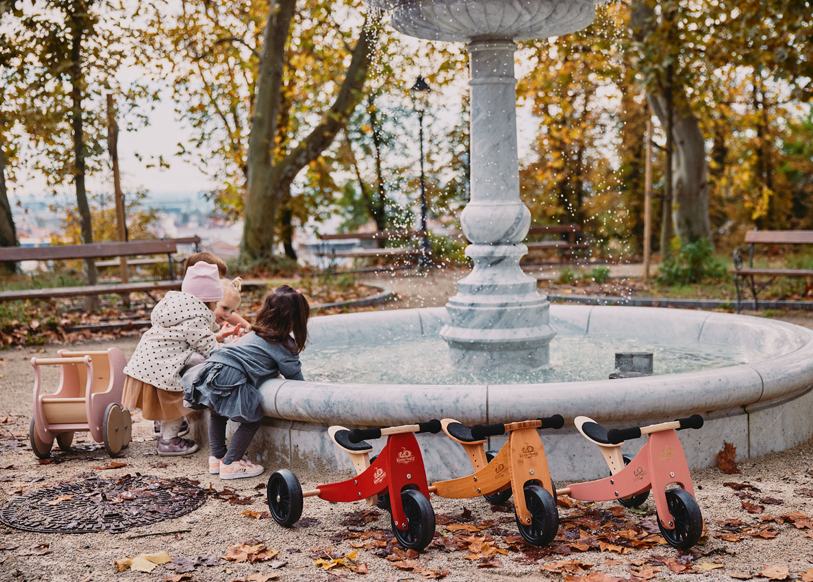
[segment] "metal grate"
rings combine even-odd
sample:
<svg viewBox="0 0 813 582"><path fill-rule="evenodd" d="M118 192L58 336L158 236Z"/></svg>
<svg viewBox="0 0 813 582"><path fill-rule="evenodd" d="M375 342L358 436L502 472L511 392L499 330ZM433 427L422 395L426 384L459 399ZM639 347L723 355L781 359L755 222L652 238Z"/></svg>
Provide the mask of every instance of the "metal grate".
<svg viewBox="0 0 813 582"><path fill-rule="evenodd" d="M146 475L127 475L117 479L88 478L80 482L66 482L25 495L13 500L0 511L0 522L17 529L48 533L89 533L104 532L119 533L137 527L179 517L193 511L205 503L207 494L193 482L183 478L169 479Z"/></svg>

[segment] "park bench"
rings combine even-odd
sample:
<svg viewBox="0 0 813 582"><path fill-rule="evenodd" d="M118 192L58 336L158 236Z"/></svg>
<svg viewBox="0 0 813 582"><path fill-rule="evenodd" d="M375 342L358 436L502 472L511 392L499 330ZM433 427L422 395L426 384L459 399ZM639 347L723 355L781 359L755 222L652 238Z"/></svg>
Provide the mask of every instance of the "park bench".
<svg viewBox="0 0 813 582"><path fill-rule="evenodd" d="M759 310L758 299L758 293L770 285L779 277L800 278L813 277L813 270L797 269L754 268L754 253L756 244L770 244L774 245L801 244L813 245L813 231L762 231L755 230L746 232L745 241L748 245L747 249L737 248L734 252L733 259L735 268L729 272L733 273L737 297L737 314L741 309L741 297L740 276L748 281L754 298L755 309ZM770 278L767 282L759 285L755 282L755 277L766 276ZM749 255L749 266L745 269L743 255L746 251Z"/></svg>
<svg viewBox="0 0 813 582"><path fill-rule="evenodd" d="M556 240L544 240L525 243L530 255L531 252L551 249L559 251L561 261L572 260L573 250L589 248L589 244L584 241L577 241L576 238L578 234L582 232L582 227L577 224L561 224L557 225L532 226L528 232L528 236L558 235L560 237ZM561 237L566 234L567 240Z"/></svg>
<svg viewBox="0 0 813 582"><path fill-rule="evenodd" d="M134 292L166 291L180 288L183 281L176 279L173 256L177 251L177 244L193 244L197 247L200 241L199 237L191 237L184 239L165 239L95 243L83 245L74 245L31 247L0 247L0 262L12 261L16 262L29 261L68 260L124 257L165 254L169 265L170 281L139 282L116 284L105 283L96 285L2 291L0 295L0 302L29 299L46 299L108 294L112 293L123 294Z"/></svg>
<svg viewBox="0 0 813 582"><path fill-rule="evenodd" d="M143 259L127 260L127 267L137 267L154 265L166 263L167 261L161 258L151 258L147 259ZM192 237L184 237L171 239L178 245L192 245L195 252L199 252L201 240L197 235ZM97 269L102 269L114 267L120 267L120 261L115 260L95 261L95 265ZM178 257L172 256L170 261L178 267L182 267L186 260L185 256Z"/></svg>
<svg viewBox="0 0 813 582"><path fill-rule="evenodd" d="M383 231L331 234L318 235L321 244L314 254L321 257L327 257L332 261L339 258L348 258L352 259L363 258L406 257L420 256L424 252L419 248L408 247L398 248L356 248L349 250L337 250L329 245L327 241L357 240L420 240L424 235L424 231L398 231L387 230Z"/></svg>

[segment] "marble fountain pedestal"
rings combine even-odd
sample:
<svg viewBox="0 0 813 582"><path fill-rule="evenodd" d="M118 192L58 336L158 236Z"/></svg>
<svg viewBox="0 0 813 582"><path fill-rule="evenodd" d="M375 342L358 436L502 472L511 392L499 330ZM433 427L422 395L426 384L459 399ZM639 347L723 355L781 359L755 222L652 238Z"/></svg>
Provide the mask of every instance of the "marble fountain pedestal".
<svg viewBox="0 0 813 582"><path fill-rule="evenodd" d="M461 216L462 230L471 243L465 252L474 262L473 272L458 283L458 293L446 304L450 322L439 333L449 345L453 361L459 366L484 367L538 368L549 363L549 345L555 334L549 322L549 304L545 295L538 293L535 280L522 272L518 262L528 249L522 244L530 225L530 213L519 197L515 79L514 66L515 40L537 39L569 33L587 27L595 17L594 0L365 0L369 7L392 11L391 24L396 30L416 38L466 43L470 57L471 117L471 199Z"/></svg>

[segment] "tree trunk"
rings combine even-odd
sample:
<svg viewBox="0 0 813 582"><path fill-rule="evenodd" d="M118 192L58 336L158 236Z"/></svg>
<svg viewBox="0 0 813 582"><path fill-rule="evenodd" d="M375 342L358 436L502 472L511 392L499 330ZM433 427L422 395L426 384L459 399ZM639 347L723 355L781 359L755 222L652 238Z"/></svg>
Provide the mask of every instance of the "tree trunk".
<svg viewBox="0 0 813 582"><path fill-rule="evenodd" d="M371 201L370 211L375 222L378 231L386 230L387 226L386 187L383 175L382 147L380 131L380 123L377 115L378 111L375 104L374 96L371 92L368 96L368 112L372 129L372 136L375 153L376 181L376 190L377 198ZM379 248L383 248L386 243L386 239L378 239L377 243Z"/></svg>
<svg viewBox="0 0 813 582"><path fill-rule="evenodd" d="M338 132L346 126L353 111L360 102L372 54L380 32L378 23L366 18L341 87L333 103L320 122L303 140L278 162L270 166L273 141L270 136L263 139L256 132L265 132L264 128L275 127L280 104L280 78L276 78L274 87L265 88L266 102L273 98L273 108L266 108L267 124L258 124L257 111L261 104L260 86L263 76L269 75L270 70L282 72L285 44L290 16L288 16L285 36L279 35L274 39L267 33L263 50L255 111L249 142L249 186L247 194L243 240L241 252L244 257L251 259L266 258L273 255L274 239L274 229L267 226L276 224L276 216L281 198L288 190L299 172L331 145ZM275 54L278 60L272 65L262 63L268 53L269 60ZM267 46L271 40L278 49L271 53ZM293 10L293 0L278 0L282 3L282 13L286 2L290 2ZM264 135L274 136L274 131L270 131Z"/></svg>
<svg viewBox="0 0 813 582"><path fill-rule="evenodd" d="M282 242L285 255L295 261L297 260L297 255L293 246L293 239L294 229L292 221L293 215L291 189L291 183L279 186L282 193L280 203L280 237Z"/></svg>
<svg viewBox="0 0 813 582"><path fill-rule="evenodd" d="M270 175L273 162L274 142L278 120L286 42L290 31L296 0L275 0L270 9L266 24L255 95L255 103L251 124L247 156L248 180L244 216L244 230L241 245L241 255L246 258L259 259L270 257L273 253L275 219L279 198L270 179Z"/></svg>
<svg viewBox="0 0 813 582"><path fill-rule="evenodd" d="M0 135L0 247L4 247L17 246L16 230L10 204L8 198L5 177L5 158L3 150L3 144L2 135ZM18 266L13 262L2 262L0 265L0 272L7 274L14 274Z"/></svg>
<svg viewBox="0 0 813 582"><path fill-rule="evenodd" d="M667 213L671 205L671 215L664 214L664 220L674 219L674 230L683 243L690 243L705 238L712 242L708 205L708 190L705 145L697 117L692 113L685 90L674 78L673 65L669 64L661 93L647 93L647 100L667 133L667 159L665 177L664 205ZM653 29L656 17L653 4L644 0L634 0L630 23L636 39L645 43L649 32ZM666 253L670 248L668 225L664 225L662 232L662 252Z"/></svg>
<svg viewBox="0 0 813 582"><path fill-rule="evenodd" d="M70 25L72 36L71 56L72 64L70 71L72 106L71 123L73 131L74 158L74 177L77 205L81 221L81 236L83 245L93 243L92 220L85 185L85 149L83 128L82 107L83 93L82 86L84 81L81 65L82 38L85 31L85 24L84 6L78 2L74 2L70 14ZM94 260L85 258L85 284L90 285L97 285L97 277ZM96 311L99 307L99 296L87 296L86 301L86 311Z"/></svg>

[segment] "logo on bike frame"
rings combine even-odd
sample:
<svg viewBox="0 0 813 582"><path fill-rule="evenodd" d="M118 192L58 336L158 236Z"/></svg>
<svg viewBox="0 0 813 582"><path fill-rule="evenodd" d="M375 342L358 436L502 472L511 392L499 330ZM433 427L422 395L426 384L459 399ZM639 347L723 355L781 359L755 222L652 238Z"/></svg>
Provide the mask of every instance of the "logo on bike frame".
<svg viewBox="0 0 813 582"><path fill-rule="evenodd" d="M376 484L380 484L386 477L386 473L383 468L379 467L380 468L377 468L374 474L374 483Z"/></svg>
<svg viewBox="0 0 813 582"><path fill-rule="evenodd" d="M407 449L404 446L397 456L397 462L403 464L408 464L416 460L416 458L412 451Z"/></svg>
<svg viewBox="0 0 813 582"><path fill-rule="evenodd" d="M527 445L521 449L520 456L528 458L537 457L538 453L533 445Z"/></svg>

